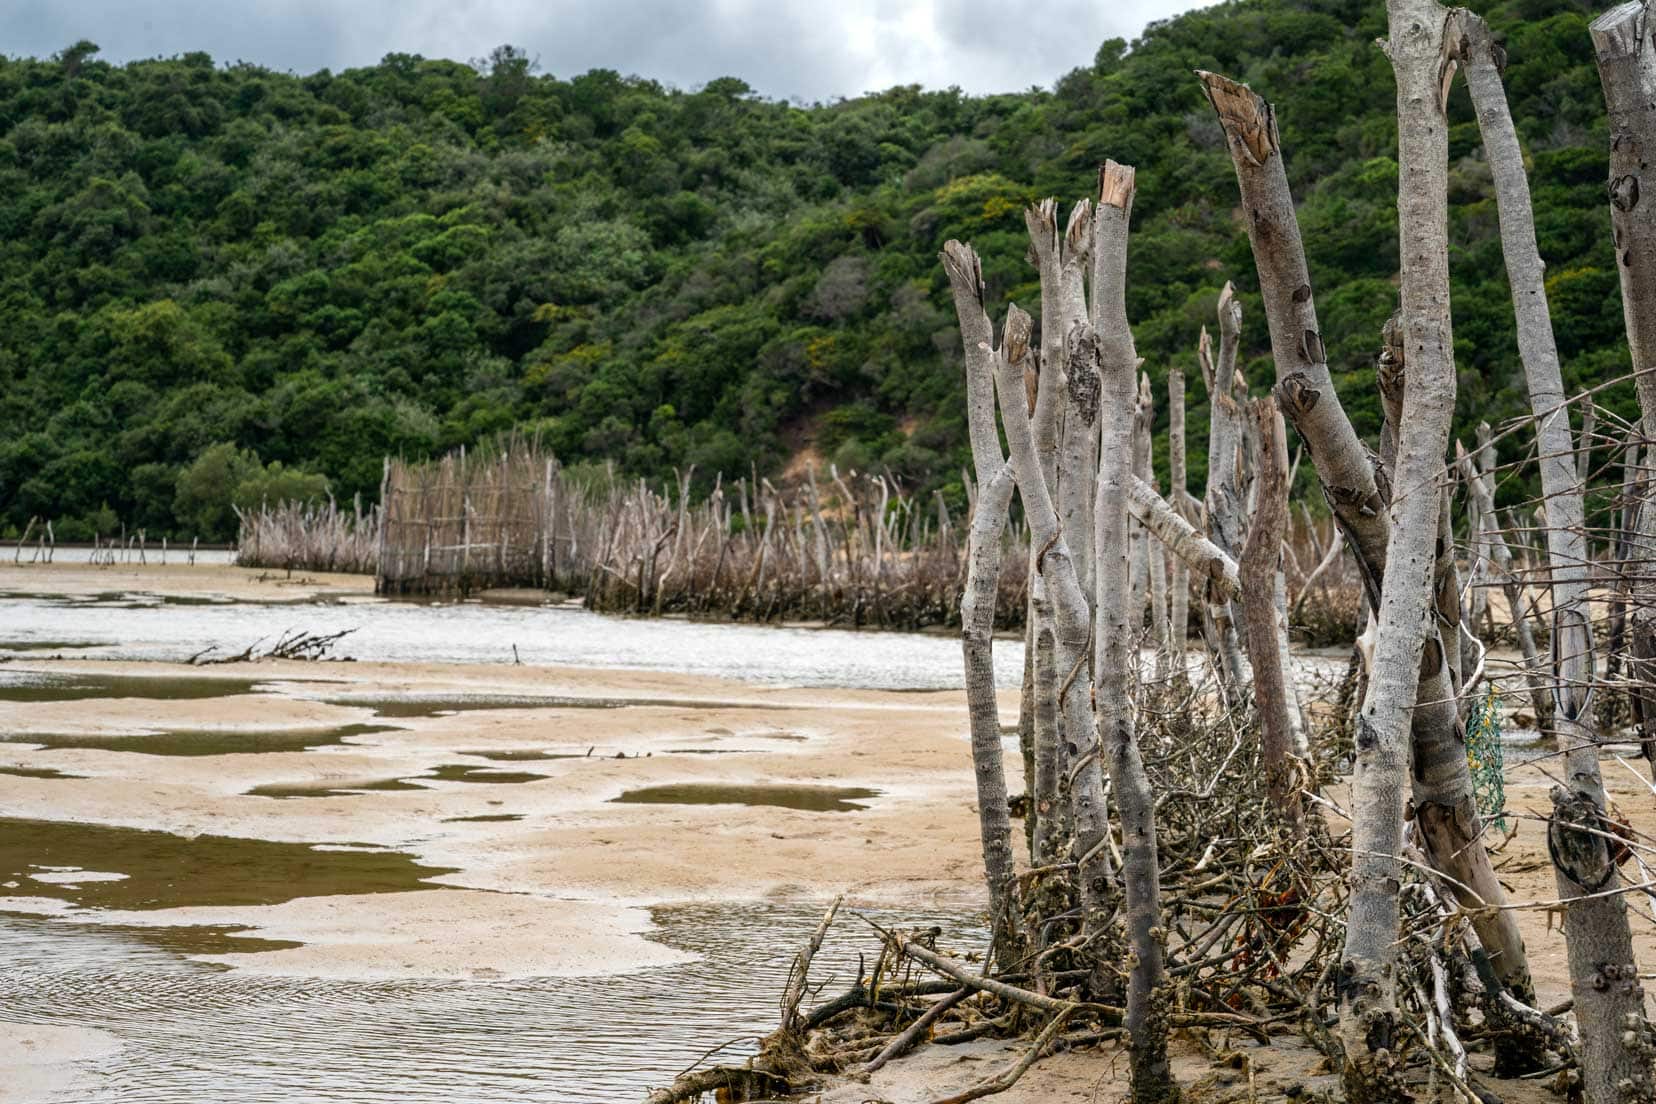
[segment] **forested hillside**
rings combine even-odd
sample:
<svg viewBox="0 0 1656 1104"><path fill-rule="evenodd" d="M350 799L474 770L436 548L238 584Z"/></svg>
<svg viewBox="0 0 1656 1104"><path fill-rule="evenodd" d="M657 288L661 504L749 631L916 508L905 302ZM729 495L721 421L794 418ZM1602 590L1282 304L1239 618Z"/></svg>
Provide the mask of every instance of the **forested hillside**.
<svg viewBox="0 0 1656 1104"><path fill-rule="evenodd" d="M1378 428L1371 369L1380 325L1394 307L1397 263L1394 83L1375 39L1384 33L1384 6L1371 0L1236 0L1152 26L1138 42L1104 42L1092 67L1056 75L1053 90L984 97L906 88L810 108L760 99L736 76L687 92L611 72L543 74L511 48L475 65L392 54L375 67L299 77L194 54L115 67L84 42L49 60L0 59L0 533L50 515L61 540L124 523L184 537L231 534L230 501L298 493L376 494L384 453L424 455L515 428L538 435L569 460L611 458L627 473L775 471L804 445L845 467L886 467L913 486L959 493L966 448L959 341L937 252L949 237L977 242L994 302L1039 310L1035 271L1024 262L1023 205L1042 195L1085 196L1104 157L1139 166L1128 289L1138 348L1157 384L1170 364L1188 369L1196 425L1206 416L1192 349L1227 276L1245 292L1247 372L1261 388L1273 375L1223 135L1190 70L1207 67L1247 81L1276 103L1332 365L1360 432ZM1605 195L1606 130L1583 4L1512 0L1484 11L1508 44L1507 88L1531 165L1539 234L1567 385L1627 370ZM1525 410L1489 175L1463 88L1452 107L1452 233L1461 430Z"/></svg>

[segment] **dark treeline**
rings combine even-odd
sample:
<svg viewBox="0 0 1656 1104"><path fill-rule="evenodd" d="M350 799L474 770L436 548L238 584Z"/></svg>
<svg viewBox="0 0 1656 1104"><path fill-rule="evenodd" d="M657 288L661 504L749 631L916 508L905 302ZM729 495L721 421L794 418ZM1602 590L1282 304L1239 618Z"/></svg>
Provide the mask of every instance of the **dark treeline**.
<svg viewBox="0 0 1656 1104"><path fill-rule="evenodd" d="M805 445L843 470L883 471L962 508L966 440L960 346L936 252L950 237L977 243L995 315L1009 299L1038 310L1036 271L1024 262L1023 206L1040 195L1083 195L1107 155L1139 168L1127 308L1157 391L1168 365L1185 365L1225 278L1236 279L1245 305L1244 366L1256 383L1270 379L1268 343L1224 140L1191 69L1229 72L1296 110L1281 123L1291 169L1332 367L1360 433L1376 433L1380 408L1371 383L1376 333L1396 302L1395 125L1381 5L1353 0L1237 0L1151 26L1138 42L1104 42L1093 65L1058 77L1052 90L982 97L905 88L810 108L764 100L734 77L688 92L611 72L548 76L510 47L472 65L393 54L374 67L299 77L195 54L113 67L83 42L48 60L0 59L0 532L21 532L31 516L54 517L60 539L127 526L204 539L234 536L236 507L274 499L376 496L385 454L422 457L518 428L573 461L602 457L659 483L676 466L773 475ZM1567 385L1622 374L1626 357L1604 202L1606 130L1582 4L1513 0L1486 13L1508 43L1507 87L1532 169L1539 233ZM1451 106L1451 187L1460 427L1525 410L1489 174L1463 86ZM1630 386L1604 397L1611 409L1631 408ZM1190 418L1207 417L1198 387Z"/></svg>

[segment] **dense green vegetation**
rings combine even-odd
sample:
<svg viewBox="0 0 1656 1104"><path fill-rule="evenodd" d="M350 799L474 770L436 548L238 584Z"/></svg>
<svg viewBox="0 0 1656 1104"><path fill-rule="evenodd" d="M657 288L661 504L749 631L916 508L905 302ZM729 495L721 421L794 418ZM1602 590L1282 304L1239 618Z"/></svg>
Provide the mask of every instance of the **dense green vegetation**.
<svg viewBox="0 0 1656 1104"><path fill-rule="evenodd" d="M112 67L84 42L49 60L0 61L0 532L50 515L61 539L125 523L180 537L232 532L229 502L317 492L375 495L385 452L423 455L521 427L569 458L612 458L627 472L775 470L805 444L845 467L886 466L911 485L959 494L965 444L959 343L936 251L951 236L977 243L994 300L1039 308L1020 209L1038 196L1082 197L1106 156L1139 166L1128 296L1140 352L1158 385L1168 365L1187 367L1195 426L1207 409L1191 351L1227 276L1246 292L1248 374L1262 387L1273 375L1223 137L1190 70L1207 67L1250 82L1277 105L1332 364L1361 431L1378 429L1371 367L1380 324L1394 307L1397 264L1393 82L1380 50L1384 7L1373 0L1235 0L1150 27L1138 42L1104 42L1093 66L1060 76L1052 90L984 97L910 88L809 108L763 100L733 77L690 93L602 70L560 79L507 47L476 66L391 54L375 67L300 77L193 55ZM1627 369L1605 200L1606 126L1587 31L1589 8L1562 0L1509 0L1484 13L1509 42L1508 90L1533 171L1539 235L1568 383L1605 379ZM1452 131L1453 251L1461 429L1525 409L1491 187L1464 89L1456 89Z"/></svg>

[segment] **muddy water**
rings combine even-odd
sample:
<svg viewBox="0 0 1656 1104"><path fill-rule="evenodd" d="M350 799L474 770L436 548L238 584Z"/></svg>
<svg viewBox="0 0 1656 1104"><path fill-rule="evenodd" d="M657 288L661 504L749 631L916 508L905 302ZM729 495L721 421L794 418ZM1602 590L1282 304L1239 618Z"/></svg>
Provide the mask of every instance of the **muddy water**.
<svg viewBox="0 0 1656 1104"><path fill-rule="evenodd" d="M617 709L654 706L690 709L742 710L765 708L752 703L658 698L628 698L554 695L494 694L439 694L415 693L395 696L353 693L321 695L317 698L327 704L349 707L373 709L378 717L390 719L428 718L482 710L538 708L583 709Z"/></svg>
<svg viewBox="0 0 1656 1104"><path fill-rule="evenodd" d="M302 751L345 743L349 738L399 730L393 726L354 724L324 729L289 729L268 731L212 730L202 731L182 730L130 735L94 734L0 734L0 745L7 742L35 745L49 749L76 748L162 756L205 756Z"/></svg>
<svg viewBox="0 0 1656 1104"><path fill-rule="evenodd" d="M281 799L346 796L368 792L417 790L425 788L414 781L401 778L380 778L341 782L337 781L296 783L276 783L257 786L247 791L248 795Z"/></svg>
<svg viewBox="0 0 1656 1104"><path fill-rule="evenodd" d="M778 807L812 812L842 812L865 811L867 806L858 802L877 796L880 791L858 787L840 787L764 784L741 785L683 783L652 786L626 791L612 800L621 803L688 805L720 805L725 804Z"/></svg>
<svg viewBox="0 0 1656 1104"><path fill-rule="evenodd" d="M551 979L508 982L354 982L262 978L192 962L125 933L0 914L0 1004L7 1018L97 1027L120 1037L124 1050L95 1068L107 1078L105 1092L84 1104L295 1104L489 1104L530 1101L552 1104L631 1104L718 1044L736 1041L721 1057L751 1054L754 1036L774 1027L788 960L820 917L817 908L778 906L731 908L697 906L655 910L660 941L704 956L694 963L603 979ZM860 950L872 960L876 946L866 925L842 912L812 970L832 995L850 985ZM962 927L954 917L922 914L873 917L908 924L940 924L963 944L981 945L983 933Z"/></svg>
<svg viewBox="0 0 1656 1104"><path fill-rule="evenodd" d="M32 703L122 698L148 698L168 700L199 700L252 692L259 681L238 677L217 677L185 674L169 677L76 674L62 675L29 671L0 671L0 701Z"/></svg>
<svg viewBox="0 0 1656 1104"><path fill-rule="evenodd" d="M163 832L76 823L0 818L0 896L53 898L80 907L124 910L203 906L270 905L308 896L389 892L434 887L424 880L451 870L421 865L402 853L370 848L318 849L309 845L207 835L188 838Z"/></svg>
<svg viewBox="0 0 1656 1104"><path fill-rule="evenodd" d="M86 776L62 772L54 768L11 766L0 766L0 774L29 778L44 779L65 779L82 778Z"/></svg>

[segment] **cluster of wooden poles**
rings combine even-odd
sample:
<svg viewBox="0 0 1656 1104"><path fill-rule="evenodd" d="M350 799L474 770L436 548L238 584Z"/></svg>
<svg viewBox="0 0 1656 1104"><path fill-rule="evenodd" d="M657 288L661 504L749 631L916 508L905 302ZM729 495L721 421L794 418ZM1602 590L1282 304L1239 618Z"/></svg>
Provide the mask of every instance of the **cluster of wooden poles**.
<svg viewBox="0 0 1656 1104"><path fill-rule="evenodd" d="M892 475L807 471L795 487L780 490L766 478L715 479L710 493L692 500L693 468L667 487L618 479L612 471L571 470L534 442L515 437L481 456L461 449L428 463L386 460L380 506L286 503L243 512L238 562L245 565L375 573L380 594L462 596L493 588L532 588L582 596L591 609L654 614L675 613L754 620L815 620L858 626L919 628L956 622L964 570L963 538L939 494L928 501L908 492ZM1023 577L1009 574L997 601L1002 627L1016 626L1026 607ZM975 499L979 489L967 479L968 498Z"/></svg>
<svg viewBox="0 0 1656 1104"><path fill-rule="evenodd" d="M284 501L243 510L238 507L239 533L236 561L239 566L370 574L375 572L378 562L379 507L363 511L360 496L355 496L349 509L342 508L331 497L322 502Z"/></svg>

